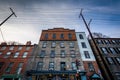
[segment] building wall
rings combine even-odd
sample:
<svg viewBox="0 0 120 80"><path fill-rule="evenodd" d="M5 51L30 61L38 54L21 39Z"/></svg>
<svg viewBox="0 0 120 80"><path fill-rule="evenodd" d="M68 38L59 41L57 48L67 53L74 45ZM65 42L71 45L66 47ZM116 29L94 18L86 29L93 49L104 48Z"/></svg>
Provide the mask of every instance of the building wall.
<svg viewBox="0 0 120 80"><path fill-rule="evenodd" d="M81 55L84 66L85 71L88 72L85 74L89 77L93 74L95 73L100 74L100 71L96 61L92 50L87 38L85 32L76 32L76 35L77 39L80 52L80 56ZM88 66L89 64L90 62L93 66L94 67L93 70L90 71L90 67ZM81 43L84 42L86 44L86 48L83 48ZM88 51L89 57L87 57L85 56L85 52L83 51ZM81 34L81 38L80 36ZM82 37L83 37L83 38L82 39Z"/></svg>
<svg viewBox="0 0 120 80"><path fill-rule="evenodd" d="M67 71L68 70L72 70L71 62L75 62L77 58L78 59L79 59L81 64L80 69L83 70L85 70L83 68L83 64L79 54L80 54L79 51L77 44L77 42L76 41L72 41L73 42L75 43L75 47L73 48L69 48L69 44L71 41L61 41L56 41L56 47L55 48L51 48L51 43L54 41L40 41L38 50L37 51L38 54L36 55L39 56L41 51L41 50L45 50L46 52L46 54L44 58L38 58L40 57L36 58L36 68L37 66L38 61L39 62L43 62L44 63L43 70L48 70L49 66L49 62L54 62L55 64L55 70L60 70L60 62L66 62ZM53 58L50 57L50 54L51 50L55 50L55 57ZM75 56L77 57L72 58L70 52L70 50L74 50L75 52ZM65 57L63 58L61 58L61 52L59 51L64 50L65 50ZM64 42L65 48L61 48L60 46L60 42ZM42 48L42 44L45 42L47 42L47 44L46 48Z"/></svg>
<svg viewBox="0 0 120 80"><path fill-rule="evenodd" d="M0 57L0 62L3 62L4 63L0 69L0 76L2 76L4 74L17 74L16 71L16 70L18 67L19 63L21 63L22 61L23 64L21 72L19 74L23 75L23 74L25 71L25 69L27 65L27 61L31 54L33 47L33 45L0 45L0 54L1 52ZM10 72L6 72L6 70L11 62L14 62L13 66L11 68ZM23 54L24 52L28 52L27 57L23 58ZM7 52L11 52L11 54L7 57L9 58L5 58L5 56ZM19 53L18 57L14 58L14 56L16 52L20 52ZM13 50L10 50L10 47L14 47ZM3 50L2 51L2 47L7 47ZM20 47L22 47L20 51L18 48ZM29 47L29 48L27 51L26 48Z"/></svg>
<svg viewBox="0 0 120 80"><path fill-rule="evenodd" d="M95 58L93 54L92 50L88 41L86 37L86 36L85 32L77 32L76 35L77 39L80 52L81 56L83 61L95 61ZM88 51L90 56L90 58L86 58L84 54L84 51ZM82 48L81 42L85 42L85 43L87 47L88 48ZM83 37L83 39L80 39L79 35L81 34Z"/></svg>
<svg viewBox="0 0 120 80"><path fill-rule="evenodd" d="M120 48L119 50L120 46L120 38L95 38L96 43L100 51L100 52L102 59L103 57L104 65L106 65L106 71L107 69L110 73L108 74L112 75L111 74L113 75L108 77L110 77L115 79L116 80L120 79L120 66L119 62L120 62L119 60L120 60L120 54L119 55L120 51ZM112 52L110 48L114 49L114 52ZM105 51L101 49L103 48L107 51L103 52ZM112 59L109 61L108 58ZM119 59L118 61L116 58L119 58Z"/></svg>

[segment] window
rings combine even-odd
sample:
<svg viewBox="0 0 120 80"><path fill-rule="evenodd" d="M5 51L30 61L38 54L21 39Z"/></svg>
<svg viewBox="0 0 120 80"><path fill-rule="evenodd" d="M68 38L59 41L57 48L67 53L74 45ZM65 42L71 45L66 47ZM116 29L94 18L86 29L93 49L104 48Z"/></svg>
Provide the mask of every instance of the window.
<svg viewBox="0 0 120 80"><path fill-rule="evenodd" d="M0 49L3 50L7 49L6 48L6 46L4 46Z"/></svg>
<svg viewBox="0 0 120 80"><path fill-rule="evenodd" d="M108 57L106 58L109 64L114 64L114 62L112 58L110 57Z"/></svg>
<svg viewBox="0 0 120 80"><path fill-rule="evenodd" d="M62 48L66 47L64 46L64 42L61 42L60 45L61 49Z"/></svg>
<svg viewBox="0 0 120 80"><path fill-rule="evenodd" d="M5 56L4 57L4 58L8 58L11 54L11 52L7 52Z"/></svg>
<svg viewBox="0 0 120 80"><path fill-rule="evenodd" d="M19 45L18 50L21 50L23 48L20 46Z"/></svg>
<svg viewBox="0 0 120 80"><path fill-rule="evenodd" d="M3 52L0 52L0 56L2 53Z"/></svg>
<svg viewBox="0 0 120 80"><path fill-rule="evenodd" d="M113 42L111 43L116 44L116 41L114 40L111 41Z"/></svg>
<svg viewBox="0 0 120 80"><path fill-rule="evenodd" d="M14 56L14 58L17 58L19 54L19 52L16 52Z"/></svg>
<svg viewBox="0 0 120 80"><path fill-rule="evenodd" d="M70 50L71 57L74 58L75 56L75 51L74 50Z"/></svg>
<svg viewBox="0 0 120 80"><path fill-rule="evenodd" d="M23 63L22 61L21 63L19 63L17 68L16 71L17 74L21 74L20 73L22 69Z"/></svg>
<svg viewBox="0 0 120 80"><path fill-rule="evenodd" d="M88 64L89 71L94 71L94 67L92 63L93 62L89 63Z"/></svg>
<svg viewBox="0 0 120 80"><path fill-rule="evenodd" d="M106 48L102 47L101 49L104 54L108 54L108 52Z"/></svg>
<svg viewBox="0 0 120 80"><path fill-rule="evenodd" d="M117 49L120 53L120 47L119 47Z"/></svg>
<svg viewBox="0 0 120 80"><path fill-rule="evenodd" d="M89 52L88 51L84 51L85 58L90 58Z"/></svg>
<svg viewBox="0 0 120 80"><path fill-rule="evenodd" d="M6 70L6 72L10 72L11 68L12 69L14 62L11 62L8 66Z"/></svg>
<svg viewBox="0 0 120 80"><path fill-rule="evenodd" d="M0 62L0 70L1 70L4 64L4 62Z"/></svg>
<svg viewBox="0 0 120 80"><path fill-rule="evenodd" d="M42 59L45 55L45 50L41 50L40 56Z"/></svg>
<svg viewBox="0 0 120 80"><path fill-rule="evenodd" d="M62 39L64 39L64 34L61 34L60 37Z"/></svg>
<svg viewBox="0 0 120 80"><path fill-rule="evenodd" d="M45 39L48 39L48 33L45 34Z"/></svg>
<svg viewBox="0 0 120 80"><path fill-rule="evenodd" d="M64 58L65 56L65 50L61 50L61 57Z"/></svg>
<svg viewBox="0 0 120 80"><path fill-rule="evenodd" d="M42 48L46 48L47 44L47 42L43 42L42 47Z"/></svg>
<svg viewBox="0 0 120 80"><path fill-rule="evenodd" d="M70 48L74 48L74 42L70 42L69 45Z"/></svg>
<svg viewBox="0 0 120 80"><path fill-rule="evenodd" d="M27 57L28 52L24 52L22 57L25 58Z"/></svg>
<svg viewBox="0 0 120 80"><path fill-rule="evenodd" d="M82 48L87 48L86 44L84 43L86 42L81 42Z"/></svg>
<svg viewBox="0 0 120 80"><path fill-rule="evenodd" d="M38 62L37 67L38 72L39 71L42 70L43 66L43 62Z"/></svg>
<svg viewBox="0 0 120 80"><path fill-rule="evenodd" d="M97 40L98 45L99 44L102 44L102 40Z"/></svg>
<svg viewBox="0 0 120 80"><path fill-rule="evenodd" d="M26 47L26 50L29 50L30 48L31 47Z"/></svg>
<svg viewBox="0 0 120 80"><path fill-rule="evenodd" d="M105 40L106 45L107 44L111 44L109 42L109 40Z"/></svg>
<svg viewBox="0 0 120 80"><path fill-rule="evenodd" d="M61 71L65 71L66 70L66 66L65 62L61 62L60 64L61 68Z"/></svg>
<svg viewBox="0 0 120 80"><path fill-rule="evenodd" d="M72 38L72 34L70 32L68 35L69 40L70 39Z"/></svg>
<svg viewBox="0 0 120 80"><path fill-rule="evenodd" d="M84 39L82 34L79 34L79 38L82 39Z"/></svg>
<svg viewBox="0 0 120 80"><path fill-rule="evenodd" d="M54 32L53 37L53 39L56 39L56 34Z"/></svg>
<svg viewBox="0 0 120 80"><path fill-rule="evenodd" d="M56 47L56 42L52 42L51 47L54 48Z"/></svg>
<svg viewBox="0 0 120 80"><path fill-rule="evenodd" d="M14 48L14 46L12 46L8 49L11 50L15 49Z"/></svg>
<svg viewBox="0 0 120 80"><path fill-rule="evenodd" d="M116 54L116 52L114 48L109 48L112 54Z"/></svg>
<svg viewBox="0 0 120 80"><path fill-rule="evenodd" d="M74 62L70 63L72 64L72 70L77 70L76 63Z"/></svg>
<svg viewBox="0 0 120 80"><path fill-rule="evenodd" d="M55 50L51 50L50 57L54 58L55 56Z"/></svg>
<svg viewBox="0 0 120 80"><path fill-rule="evenodd" d="M54 70L54 62L49 62L49 70Z"/></svg>
<svg viewBox="0 0 120 80"><path fill-rule="evenodd" d="M115 58L118 63L120 64L120 57L117 57Z"/></svg>

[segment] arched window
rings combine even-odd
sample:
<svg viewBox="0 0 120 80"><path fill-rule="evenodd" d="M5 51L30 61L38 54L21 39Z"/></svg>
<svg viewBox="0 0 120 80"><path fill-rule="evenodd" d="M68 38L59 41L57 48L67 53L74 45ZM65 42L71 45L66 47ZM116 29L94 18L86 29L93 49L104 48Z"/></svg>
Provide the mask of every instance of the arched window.
<svg viewBox="0 0 120 80"><path fill-rule="evenodd" d="M79 34L79 38L82 39L83 39L83 35Z"/></svg>

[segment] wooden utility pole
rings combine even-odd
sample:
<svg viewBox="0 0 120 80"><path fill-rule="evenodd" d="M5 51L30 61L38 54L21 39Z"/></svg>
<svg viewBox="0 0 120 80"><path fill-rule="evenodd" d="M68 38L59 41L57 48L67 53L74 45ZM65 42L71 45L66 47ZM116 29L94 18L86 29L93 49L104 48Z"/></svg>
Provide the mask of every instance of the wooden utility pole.
<svg viewBox="0 0 120 80"><path fill-rule="evenodd" d="M84 23L88 31L94 46L96 47L94 48L98 51L95 53L94 54L94 55L96 59L102 73L102 75L104 79L105 80L114 80L110 71L108 68L108 67L105 62L105 61L102 56L97 45L96 44L91 32L88 26L90 24L87 24L85 19L82 13L82 9L83 10L82 8L79 16L80 19L80 15L81 16Z"/></svg>

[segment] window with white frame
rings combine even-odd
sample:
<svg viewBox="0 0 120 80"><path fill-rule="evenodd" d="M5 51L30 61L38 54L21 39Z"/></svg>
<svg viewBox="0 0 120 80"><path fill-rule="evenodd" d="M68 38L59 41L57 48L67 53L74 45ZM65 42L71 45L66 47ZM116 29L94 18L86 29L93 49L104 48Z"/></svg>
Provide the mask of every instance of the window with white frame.
<svg viewBox="0 0 120 80"><path fill-rule="evenodd" d="M61 50L61 57L64 58L65 56L65 50Z"/></svg>
<svg viewBox="0 0 120 80"><path fill-rule="evenodd" d="M43 58L44 57L46 53L45 50L41 50L40 57L41 58Z"/></svg>
<svg viewBox="0 0 120 80"><path fill-rule="evenodd" d="M50 57L53 58L55 57L55 50L51 50Z"/></svg>
<svg viewBox="0 0 120 80"><path fill-rule="evenodd" d="M14 56L14 58L17 58L19 56L19 52L16 52Z"/></svg>
<svg viewBox="0 0 120 80"><path fill-rule="evenodd" d="M18 50L21 50L22 48L22 46L20 46L19 45Z"/></svg>
<svg viewBox="0 0 120 80"><path fill-rule="evenodd" d="M18 65L17 70L16 68L16 73L19 74L20 74L23 66L23 62L20 62Z"/></svg>
<svg viewBox="0 0 120 80"><path fill-rule="evenodd" d="M8 58L11 54L11 52L7 52L4 57L4 58Z"/></svg>
<svg viewBox="0 0 120 80"><path fill-rule="evenodd" d="M70 42L69 45L70 48L74 48L74 44L76 44L74 42Z"/></svg>
<svg viewBox="0 0 120 80"><path fill-rule="evenodd" d="M31 48L28 46L27 45L26 50L29 50Z"/></svg>
<svg viewBox="0 0 120 80"><path fill-rule="evenodd" d="M2 46L1 49L1 50L5 50L6 48L6 46Z"/></svg>
<svg viewBox="0 0 120 80"><path fill-rule="evenodd" d="M13 50L14 48L14 46L10 46L9 50Z"/></svg>
<svg viewBox="0 0 120 80"><path fill-rule="evenodd" d="M37 70L40 71L42 70L43 66L43 62L38 62L37 66Z"/></svg>
<svg viewBox="0 0 120 80"><path fill-rule="evenodd" d="M25 58L27 57L28 53L29 52L24 52L22 57Z"/></svg>
<svg viewBox="0 0 120 80"><path fill-rule="evenodd" d="M49 62L49 70L54 70L54 62Z"/></svg>
<svg viewBox="0 0 120 80"><path fill-rule="evenodd" d="M51 44L51 47L54 48L56 47L56 42L54 40Z"/></svg>
<svg viewBox="0 0 120 80"><path fill-rule="evenodd" d="M60 47L62 48L66 47L64 45L64 42L60 42Z"/></svg>
<svg viewBox="0 0 120 80"><path fill-rule="evenodd" d="M72 67L72 70L77 70L76 63L74 62L71 63Z"/></svg>
<svg viewBox="0 0 120 80"><path fill-rule="evenodd" d="M47 42L43 42L42 47L42 48L46 48L47 44Z"/></svg>
<svg viewBox="0 0 120 80"><path fill-rule="evenodd" d="M75 50L70 50L71 57L74 58L75 58Z"/></svg>

